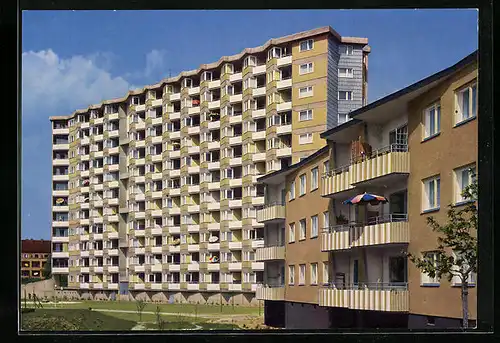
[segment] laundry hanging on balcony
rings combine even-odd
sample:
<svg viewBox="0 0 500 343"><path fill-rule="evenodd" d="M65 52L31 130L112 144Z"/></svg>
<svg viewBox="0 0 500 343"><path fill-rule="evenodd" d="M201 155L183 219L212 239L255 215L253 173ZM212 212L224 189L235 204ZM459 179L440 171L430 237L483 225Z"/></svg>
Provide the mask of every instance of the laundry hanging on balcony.
<svg viewBox="0 0 500 343"><path fill-rule="evenodd" d="M381 203L386 203L389 201L383 196L382 196L371 194L365 192L365 193L357 195L343 202L343 204L350 205L359 204L363 204L368 203L372 205L377 205Z"/></svg>
<svg viewBox="0 0 500 343"><path fill-rule="evenodd" d="M66 201L62 198L58 198L56 201L56 204L61 204L65 202Z"/></svg>
<svg viewBox="0 0 500 343"><path fill-rule="evenodd" d="M200 104L200 100L192 100L192 105L199 105Z"/></svg>
<svg viewBox="0 0 500 343"><path fill-rule="evenodd" d="M216 236L211 236L208 240L209 243L213 243L217 242L219 238Z"/></svg>
<svg viewBox="0 0 500 343"><path fill-rule="evenodd" d="M220 262L219 261L219 260L217 256L212 256L209 258L209 262L214 263Z"/></svg>

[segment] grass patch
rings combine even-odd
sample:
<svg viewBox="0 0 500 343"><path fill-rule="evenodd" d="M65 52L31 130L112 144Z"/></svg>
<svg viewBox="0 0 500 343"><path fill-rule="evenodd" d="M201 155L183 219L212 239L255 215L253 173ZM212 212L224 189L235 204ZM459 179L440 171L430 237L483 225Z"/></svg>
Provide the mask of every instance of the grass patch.
<svg viewBox="0 0 500 343"><path fill-rule="evenodd" d="M221 306L219 305L208 305L202 304L198 305L190 304L163 304L147 303L143 311L146 312L154 312L156 309L156 305L160 307L161 312L168 313L195 314L196 310L198 315L215 314L227 314L250 315L259 316L259 307L236 306L228 305ZM136 311L136 304L132 301L82 301L81 303L71 304L58 304L58 308L77 309L87 309L90 307L94 309L104 309L119 310Z"/></svg>
<svg viewBox="0 0 500 343"><path fill-rule="evenodd" d="M101 312L91 311L87 309L38 309L33 312L21 314L21 326L22 330L35 331L67 331L72 330L83 331L108 330L112 331L117 330L129 330L136 325L136 322L114 316L110 316Z"/></svg>

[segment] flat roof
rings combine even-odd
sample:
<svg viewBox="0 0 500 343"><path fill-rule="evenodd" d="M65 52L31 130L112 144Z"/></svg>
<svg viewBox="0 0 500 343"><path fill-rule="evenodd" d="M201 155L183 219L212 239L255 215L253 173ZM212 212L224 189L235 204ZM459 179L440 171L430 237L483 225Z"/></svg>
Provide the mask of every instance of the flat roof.
<svg viewBox="0 0 500 343"><path fill-rule="evenodd" d="M281 183L283 178L291 173L309 162L315 158L328 151L329 147L327 145L300 161L287 167L281 169L262 176L257 179L258 182L271 183L269 184Z"/></svg>

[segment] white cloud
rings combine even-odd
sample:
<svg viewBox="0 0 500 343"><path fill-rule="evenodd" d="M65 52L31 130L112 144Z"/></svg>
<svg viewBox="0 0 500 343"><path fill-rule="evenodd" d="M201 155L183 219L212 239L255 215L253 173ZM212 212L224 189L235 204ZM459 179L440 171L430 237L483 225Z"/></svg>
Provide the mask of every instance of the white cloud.
<svg viewBox="0 0 500 343"><path fill-rule="evenodd" d="M112 58L111 54L94 54L88 57L76 56L66 59L61 58L50 49L36 52L30 51L22 53L22 93L23 117L40 114L45 115L60 115L69 114L77 109L81 109L104 100L123 96L132 86L122 77L114 77L106 70L97 65L102 64L108 68Z"/></svg>
<svg viewBox="0 0 500 343"><path fill-rule="evenodd" d="M153 49L153 50L149 52L146 56L146 65L144 73L144 75L148 77L153 75L155 72L160 73L164 70L164 64L166 52L165 50L159 50Z"/></svg>

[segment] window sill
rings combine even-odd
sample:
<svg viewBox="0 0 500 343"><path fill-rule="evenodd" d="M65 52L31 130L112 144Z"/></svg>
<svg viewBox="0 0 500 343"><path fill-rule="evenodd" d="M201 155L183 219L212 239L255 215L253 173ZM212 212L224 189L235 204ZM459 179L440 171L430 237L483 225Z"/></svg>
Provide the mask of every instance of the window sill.
<svg viewBox="0 0 500 343"><path fill-rule="evenodd" d="M310 239L317 239L318 237L318 235L314 235L316 236L311 236Z"/></svg>
<svg viewBox="0 0 500 343"><path fill-rule="evenodd" d="M457 123L452 127L455 128L456 128L466 124L476 119L477 117L478 116L475 116L468 118Z"/></svg>
<svg viewBox="0 0 500 343"><path fill-rule="evenodd" d="M304 241L307 239L305 238L301 238L300 237L299 242Z"/></svg>
<svg viewBox="0 0 500 343"><path fill-rule="evenodd" d="M298 286L305 286L305 284L303 282L302 284L298 284Z"/></svg>
<svg viewBox="0 0 500 343"><path fill-rule="evenodd" d="M440 207L436 207L436 208L427 209L422 211L421 214L421 215L430 213L437 212L440 210Z"/></svg>
<svg viewBox="0 0 500 343"><path fill-rule="evenodd" d="M306 193L302 193L304 194L301 194L300 193L299 198L304 197Z"/></svg>
<svg viewBox="0 0 500 343"><path fill-rule="evenodd" d="M460 283L453 283L451 286L454 288L461 288L462 284ZM476 287L476 283L468 283L468 288L472 288Z"/></svg>
<svg viewBox="0 0 500 343"><path fill-rule="evenodd" d="M319 187L316 187L310 190L311 193L319 189Z"/></svg>
<svg viewBox="0 0 500 343"><path fill-rule="evenodd" d="M288 200L290 202L296 199L294 198L292 198Z"/></svg>
<svg viewBox="0 0 500 343"><path fill-rule="evenodd" d="M454 207L458 207L466 205L470 203L474 203L476 201L474 200L465 200L458 202L452 205Z"/></svg>
<svg viewBox="0 0 500 343"><path fill-rule="evenodd" d="M289 241L288 244L292 244L296 242L294 241Z"/></svg>
<svg viewBox="0 0 500 343"><path fill-rule="evenodd" d="M440 287L440 283L426 283L422 284L419 286L424 287L433 287L435 288Z"/></svg>
<svg viewBox="0 0 500 343"><path fill-rule="evenodd" d="M423 143L428 141L439 136L440 134L440 132L439 132L422 139L421 143Z"/></svg>

